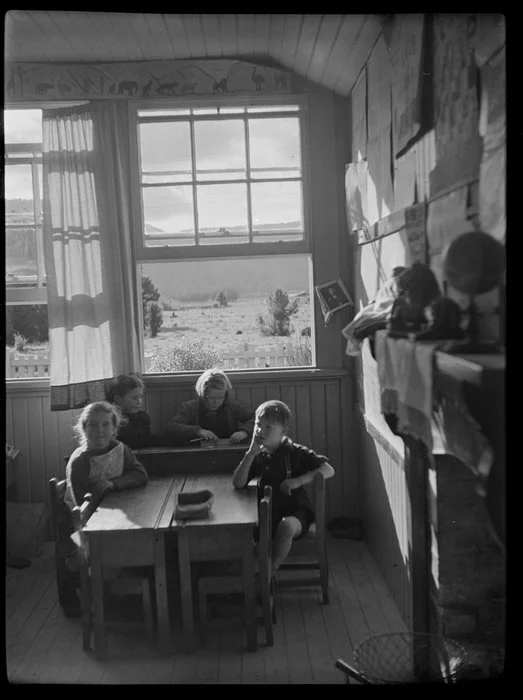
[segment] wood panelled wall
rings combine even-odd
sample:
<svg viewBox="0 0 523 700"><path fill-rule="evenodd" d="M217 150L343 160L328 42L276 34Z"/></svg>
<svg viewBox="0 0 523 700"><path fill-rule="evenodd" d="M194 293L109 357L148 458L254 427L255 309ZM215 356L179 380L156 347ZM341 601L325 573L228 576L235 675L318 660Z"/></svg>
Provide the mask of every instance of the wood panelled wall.
<svg viewBox="0 0 523 700"><path fill-rule="evenodd" d="M357 499L353 483L354 465L344 412L344 396L349 395L348 378L343 370L329 372L318 370L269 377L233 378L236 396L254 407L265 400L273 398L283 400L292 407L294 414L291 433L292 438L327 456L336 470L336 474L330 482L327 491L327 513L329 518L346 514L354 515ZM47 503L47 482L53 476L63 477L65 471L64 456L69 454L78 445L73 435L73 426L81 411L50 412L48 387L44 384L39 388L28 388L22 391L8 391L6 398L6 439L16 445L20 451L15 464L15 481L18 502ZM146 409L151 415L153 431L162 431L180 403L194 396L193 389L197 377L192 377L184 382L178 378L176 382L156 379L146 381Z"/></svg>
<svg viewBox="0 0 523 700"><path fill-rule="evenodd" d="M404 449L402 440L392 434L381 413L380 392L376 365L366 340L360 357L355 359L358 430L358 462L364 525L367 543L386 581L407 625L411 624L412 591L410 586L411 574L409 555L411 513L404 467ZM373 299L382 283L389 278L394 266L411 264L405 231L397 231L368 241L355 244L352 248L354 297L357 311ZM398 158L392 159L393 185L399 188L398 178L410 172L413 178L412 201L427 202L429 207L435 196L431 189L431 173L440 163L435 124L437 120L436 99L429 99L422 109L425 121L434 128L421 131L419 138ZM459 222L448 220L446 243L460 233L474 228L481 207L478 194L479 162L477 172L466 183L449 181L442 191L445 196L453 192L467 203ZM492 29L481 28L481 40L485 45L500 46L500 19L495 16L490 21ZM442 250L432 249L430 238L427 242L428 262L442 285ZM358 110L361 101L358 97L353 104L353 142L367 132L362 126ZM426 17L425 43L434 57L437 40L432 32L433 18ZM352 142L351 153L365 153L370 164L369 151L374 144ZM455 75L462 69L457 51L447 56L447 70L453 74L453 60L456 64ZM482 22L478 15L476 36L468 36L470 51L477 49ZM376 185L378 192L386 192L385 184L380 183L378 169ZM403 76L391 71L390 81L403 80ZM402 21L402 15L395 15L393 21ZM427 106L433 110L427 116ZM470 82L464 88L470 89ZM474 26L474 18L469 25Z"/></svg>

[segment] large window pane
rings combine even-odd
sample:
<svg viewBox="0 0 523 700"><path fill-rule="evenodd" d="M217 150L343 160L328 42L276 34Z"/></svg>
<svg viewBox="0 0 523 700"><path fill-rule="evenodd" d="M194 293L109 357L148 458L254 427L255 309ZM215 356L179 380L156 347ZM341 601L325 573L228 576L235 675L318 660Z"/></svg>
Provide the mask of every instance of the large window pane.
<svg viewBox="0 0 523 700"><path fill-rule="evenodd" d="M226 184L224 185L198 185L197 190L199 239L201 244L235 243L247 241L248 231L247 198L247 186L243 184Z"/></svg>
<svg viewBox="0 0 523 700"><path fill-rule="evenodd" d="M187 244L194 240L194 229L193 191L192 186L173 186L163 187L147 187L143 189L144 228L146 245L176 245L176 239L186 238L182 243ZM174 240L167 240L172 236Z"/></svg>
<svg viewBox="0 0 523 700"><path fill-rule="evenodd" d="M6 144L33 143L42 143L42 111L39 109L20 109L18 110L4 110L4 139Z"/></svg>
<svg viewBox="0 0 523 700"><path fill-rule="evenodd" d="M252 183L251 187L252 205L253 231L254 240L262 241L275 240L296 240L296 234L303 235L303 210L301 188L301 182L266 182L262 183ZM267 238L268 234L276 232L283 233L275 238ZM291 234L287 237L283 234Z"/></svg>
<svg viewBox="0 0 523 700"><path fill-rule="evenodd" d="M311 334L312 322L310 259L304 255L244 259L192 261L141 264L142 285L147 276L158 293L157 302L144 300L146 307L144 337L144 373L156 373L203 370L216 365L224 369L310 366L314 363ZM271 296L283 306L282 322L278 323L268 304ZM151 303L160 307L151 311Z"/></svg>
<svg viewBox="0 0 523 700"><path fill-rule="evenodd" d="M140 140L142 179L142 183L177 182L190 181L192 177L190 133L189 124L185 122L179 122L161 123L148 123L140 125Z"/></svg>
<svg viewBox="0 0 523 700"><path fill-rule="evenodd" d="M246 179L246 170L245 134L243 120L217 121L211 121L195 122L195 143L197 180Z"/></svg>
<svg viewBox="0 0 523 700"><path fill-rule="evenodd" d="M249 126L250 167L253 178L301 177L300 132L298 118L271 118L269 119L249 119Z"/></svg>
<svg viewBox="0 0 523 700"><path fill-rule="evenodd" d="M5 231L6 241L6 286L16 287L21 286L34 286L37 282L37 267L38 263L37 252L36 231L34 227L28 227L11 229L7 226Z"/></svg>

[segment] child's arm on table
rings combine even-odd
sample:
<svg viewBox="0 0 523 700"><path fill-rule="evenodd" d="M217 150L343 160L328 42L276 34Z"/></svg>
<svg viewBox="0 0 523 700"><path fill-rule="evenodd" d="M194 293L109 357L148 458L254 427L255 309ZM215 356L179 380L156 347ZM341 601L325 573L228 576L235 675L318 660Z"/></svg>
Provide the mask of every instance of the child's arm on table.
<svg viewBox="0 0 523 700"><path fill-rule="evenodd" d="M148 480L148 476L144 466L140 462L135 454L124 444L124 463L123 472L121 476L116 477L111 480L115 490L121 490L135 487L144 486Z"/></svg>

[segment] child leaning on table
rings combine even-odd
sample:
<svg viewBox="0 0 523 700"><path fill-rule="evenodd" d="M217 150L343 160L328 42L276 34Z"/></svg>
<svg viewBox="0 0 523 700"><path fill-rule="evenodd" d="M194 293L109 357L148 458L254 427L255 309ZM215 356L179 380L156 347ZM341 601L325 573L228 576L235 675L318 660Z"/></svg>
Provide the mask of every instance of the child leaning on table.
<svg viewBox="0 0 523 700"><path fill-rule="evenodd" d="M188 443L198 439L215 441L219 439L230 439L231 443L236 444L245 440L251 436L254 426L254 412L250 407L231 397L232 385L226 374L221 370L215 368L204 371L199 377L195 386L197 398L184 402L166 427L166 432L181 443Z"/></svg>
<svg viewBox="0 0 523 700"><path fill-rule="evenodd" d="M74 532L71 513L74 507L82 503L86 494L91 492L93 508L97 507L107 492L143 486L147 483L148 477L146 470L129 447L116 439L119 422L119 414L115 406L104 401L89 404L84 408L75 427L80 445L70 456L66 469L66 488L63 502L60 506L58 517L58 539L59 547L58 582L59 600L67 617L81 614L77 591L79 583L77 568L77 548L69 536Z"/></svg>
<svg viewBox="0 0 523 700"><path fill-rule="evenodd" d="M144 396L144 385L140 376L133 373L119 375L113 379L107 392L107 401L115 405L119 413L120 421L116 437L120 441L132 449L136 449L149 447L174 445L173 439L163 435L156 435L151 433L151 420L149 415L142 407Z"/></svg>
<svg viewBox="0 0 523 700"><path fill-rule="evenodd" d="M233 475L233 487L240 489L245 487L252 478L259 478L259 494L269 484L272 488L273 569L276 572L289 553L293 540L306 533L314 519L313 507L303 486L312 482L317 473L323 474L324 478L331 478L335 473L326 456L316 454L313 450L292 441L287 434L292 413L286 404L278 400L270 400L261 404L256 410L254 431L250 446Z"/></svg>

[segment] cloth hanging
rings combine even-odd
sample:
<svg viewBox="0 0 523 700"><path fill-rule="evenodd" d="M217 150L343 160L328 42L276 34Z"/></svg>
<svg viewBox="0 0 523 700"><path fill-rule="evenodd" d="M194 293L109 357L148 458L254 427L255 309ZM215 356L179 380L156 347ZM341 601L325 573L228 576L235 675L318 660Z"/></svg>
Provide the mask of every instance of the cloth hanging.
<svg viewBox="0 0 523 700"><path fill-rule="evenodd" d="M123 101L106 101L77 107L43 110L43 213L44 251L47 280L50 354L50 388L51 410L64 410L83 407L90 402L105 399L105 383L118 374L139 370L139 346L135 295L136 273L131 257L130 194L130 164L127 103Z"/></svg>

